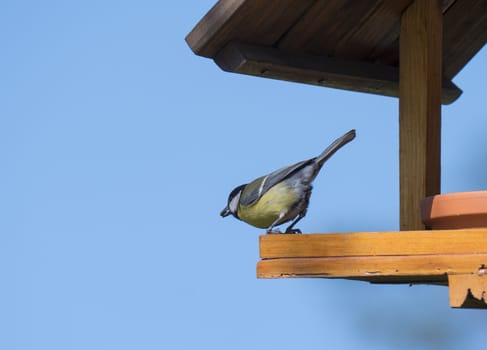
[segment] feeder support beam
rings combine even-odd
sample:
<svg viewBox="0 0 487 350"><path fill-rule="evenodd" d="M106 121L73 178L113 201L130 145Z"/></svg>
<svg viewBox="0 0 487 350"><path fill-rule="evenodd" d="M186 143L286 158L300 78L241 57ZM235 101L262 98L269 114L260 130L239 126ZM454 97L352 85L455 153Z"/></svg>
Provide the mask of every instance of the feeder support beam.
<svg viewBox="0 0 487 350"><path fill-rule="evenodd" d="M400 185L400 230L417 230L424 229L421 219L420 210L420 202L424 197L440 193L440 160L441 126L442 57L442 46L443 18L441 8L441 0L416 0L402 13L400 31L400 49L399 108L399 121Z"/></svg>

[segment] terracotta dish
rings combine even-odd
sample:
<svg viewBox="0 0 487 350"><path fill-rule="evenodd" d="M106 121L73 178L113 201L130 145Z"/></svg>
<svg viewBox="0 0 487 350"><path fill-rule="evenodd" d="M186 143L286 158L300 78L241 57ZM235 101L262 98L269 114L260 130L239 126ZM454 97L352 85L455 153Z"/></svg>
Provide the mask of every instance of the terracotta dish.
<svg viewBox="0 0 487 350"><path fill-rule="evenodd" d="M487 226L487 191L477 191L473 192L463 192L443 194L427 197L421 201L421 210L422 220L427 228L438 229L482 228Z"/></svg>

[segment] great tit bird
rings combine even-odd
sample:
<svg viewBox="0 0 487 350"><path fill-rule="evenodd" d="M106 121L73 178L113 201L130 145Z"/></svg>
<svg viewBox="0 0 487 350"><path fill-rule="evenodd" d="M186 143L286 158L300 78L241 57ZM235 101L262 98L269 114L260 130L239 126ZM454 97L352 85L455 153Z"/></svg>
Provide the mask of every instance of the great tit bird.
<svg viewBox="0 0 487 350"><path fill-rule="evenodd" d="M273 231L274 227L293 220L284 233L300 233L300 229L293 229L297 222L303 218L306 214L312 189L312 182L318 174L326 160L343 146L355 138L355 130L351 130L337 139L318 156L277 170L267 175L258 178L249 183L238 186L230 193L226 207L221 211L220 216L225 217L231 214L236 218L258 228L266 228L268 233L277 233L280 231Z"/></svg>

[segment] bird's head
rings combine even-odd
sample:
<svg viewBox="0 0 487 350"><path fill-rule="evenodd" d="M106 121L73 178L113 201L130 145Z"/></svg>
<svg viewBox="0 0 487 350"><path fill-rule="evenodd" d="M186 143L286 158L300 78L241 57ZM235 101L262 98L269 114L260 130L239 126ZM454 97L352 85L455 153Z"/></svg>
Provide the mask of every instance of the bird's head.
<svg viewBox="0 0 487 350"><path fill-rule="evenodd" d="M237 213L238 211L239 201L244 188L245 188L246 184L243 184L233 189L228 198L228 201L226 207L221 211L220 216L225 217L231 214L235 217L238 218L238 214Z"/></svg>

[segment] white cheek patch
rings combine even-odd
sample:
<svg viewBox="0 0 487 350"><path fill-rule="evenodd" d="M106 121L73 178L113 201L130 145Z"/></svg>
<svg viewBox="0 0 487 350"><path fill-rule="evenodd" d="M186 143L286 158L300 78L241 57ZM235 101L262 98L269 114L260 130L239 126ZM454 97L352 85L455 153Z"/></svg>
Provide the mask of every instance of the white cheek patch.
<svg viewBox="0 0 487 350"><path fill-rule="evenodd" d="M235 213L237 212L239 200L240 200L241 192L239 192L236 196L232 198L228 206L230 211L233 213Z"/></svg>

